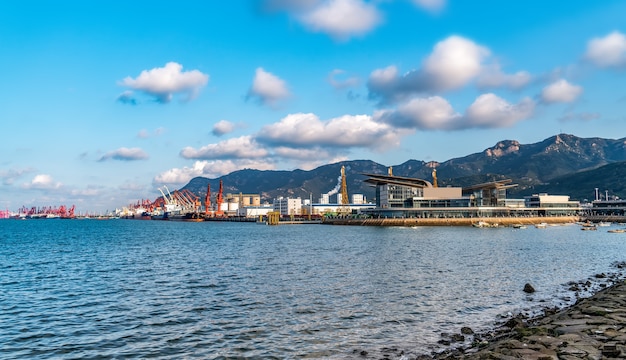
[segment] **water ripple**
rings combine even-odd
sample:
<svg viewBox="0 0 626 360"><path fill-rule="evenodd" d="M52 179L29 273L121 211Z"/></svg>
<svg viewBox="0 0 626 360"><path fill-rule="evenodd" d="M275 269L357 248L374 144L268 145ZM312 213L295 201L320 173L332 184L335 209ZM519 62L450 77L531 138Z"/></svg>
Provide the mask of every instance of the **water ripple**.
<svg viewBox="0 0 626 360"><path fill-rule="evenodd" d="M350 358L358 349L383 356L383 348L399 349L407 354L424 354L436 349L440 334L458 332L461 326L470 326L477 330L489 328L502 313L525 311L552 304L563 306L576 300L576 294L566 290L568 280L583 280L594 274L613 271L612 265L626 249L626 242L599 232L594 237L573 227L553 227L546 229L475 231L465 228L374 228L311 226L275 227L215 222L196 224L143 221L6 221L0 225L0 357L16 359L187 358L220 359L243 358ZM525 282L531 282L538 292L529 297L521 291Z"/></svg>

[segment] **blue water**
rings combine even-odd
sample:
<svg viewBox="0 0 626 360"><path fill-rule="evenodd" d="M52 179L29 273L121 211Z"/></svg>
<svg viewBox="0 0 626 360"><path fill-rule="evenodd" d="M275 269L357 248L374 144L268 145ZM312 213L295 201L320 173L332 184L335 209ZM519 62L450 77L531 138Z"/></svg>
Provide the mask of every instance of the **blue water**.
<svg viewBox="0 0 626 360"><path fill-rule="evenodd" d="M506 313L531 312L546 306L566 306L577 299L566 283L618 271L612 264L626 259L626 234L608 234L605 227L595 231L580 231L577 225L520 230L453 227L391 228L310 225L268 226L244 223L207 222L199 223L117 220L1 220L0 231L0 358L15 359L166 358L351 358L364 349L371 355L393 347L407 355L427 354L440 348L441 333L458 333L462 325L484 332ZM530 296L521 290L527 281L538 291Z"/></svg>

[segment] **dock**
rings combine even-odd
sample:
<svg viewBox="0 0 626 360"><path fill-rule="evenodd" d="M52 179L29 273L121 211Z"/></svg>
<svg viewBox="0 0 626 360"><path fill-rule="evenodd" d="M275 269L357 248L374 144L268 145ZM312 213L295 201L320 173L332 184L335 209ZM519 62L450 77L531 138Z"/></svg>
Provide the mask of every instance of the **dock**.
<svg viewBox="0 0 626 360"><path fill-rule="evenodd" d="M548 217L491 217L469 218L362 218L329 218L324 220L322 224L335 225L349 225L372 226L401 226L405 227L422 226L472 226L478 223L492 225L489 227L523 225L554 224L562 224L575 223L582 220L579 216L550 216Z"/></svg>

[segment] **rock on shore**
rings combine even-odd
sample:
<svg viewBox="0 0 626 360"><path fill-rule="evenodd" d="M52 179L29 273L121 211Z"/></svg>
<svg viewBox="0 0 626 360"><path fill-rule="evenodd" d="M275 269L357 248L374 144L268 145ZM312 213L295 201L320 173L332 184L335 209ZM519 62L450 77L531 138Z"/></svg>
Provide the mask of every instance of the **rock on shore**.
<svg viewBox="0 0 626 360"><path fill-rule="evenodd" d="M511 332L497 339L479 341L474 348L467 351L451 350L434 357L438 359L565 359L597 359L626 358L626 282L622 281L588 298L583 299L571 307L530 323L518 318L506 323L511 327Z"/></svg>

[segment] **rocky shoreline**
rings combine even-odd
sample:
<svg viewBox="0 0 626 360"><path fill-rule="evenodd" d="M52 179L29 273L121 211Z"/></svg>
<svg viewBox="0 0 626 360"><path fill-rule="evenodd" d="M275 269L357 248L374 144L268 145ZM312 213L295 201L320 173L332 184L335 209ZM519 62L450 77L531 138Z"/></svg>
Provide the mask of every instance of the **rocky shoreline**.
<svg viewBox="0 0 626 360"><path fill-rule="evenodd" d="M561 310L546 308L543 316L536 318L529 318L522 314L515 315L492 333L474 335L471 347L450 349L433 356L417 357L417 359L539 359L593 359L626 358L626 282L623 275L626 263L614 264L619 271L610 275L600 274L594 275L596 279L608 281L601 284L602 289L590 297L579 299L574 305ZM590 280L583 282L569 284L571 290L578 292L591 285Z"/></svg>
<svg viewBox="0 0 626 360"><path fill-rule="evenodd" d="M495 329L482 333L475 333L470 327L463 327L457 334L441 334L440 345L446 346L445 350L436 353L419 355L408 354L401 350L392 348L384 348L376 355L356 350L352 354L362 359L440 360L463 359L468 360L491 359L534 359L538 360L559 359L626 359L626 262L615 263L616 271L610 274L596 274L592 279L568 284L570 290L575 292L577 300L573 305L562 309L545 307L541 316L533 317L523 313L512 315L496 325ZM594 287L601 289L588 297L579 296L593 291ZM532 288L527 288L523 291L532 292Z"/></svg>

